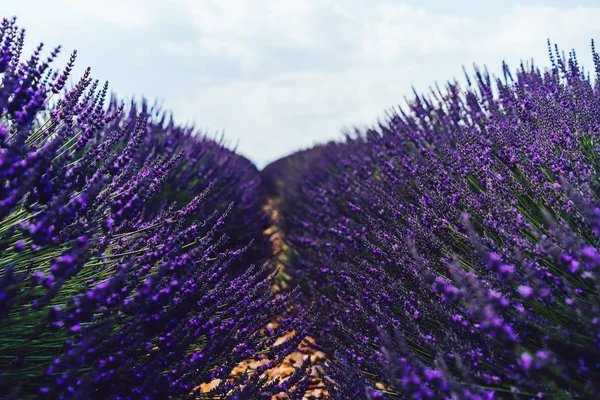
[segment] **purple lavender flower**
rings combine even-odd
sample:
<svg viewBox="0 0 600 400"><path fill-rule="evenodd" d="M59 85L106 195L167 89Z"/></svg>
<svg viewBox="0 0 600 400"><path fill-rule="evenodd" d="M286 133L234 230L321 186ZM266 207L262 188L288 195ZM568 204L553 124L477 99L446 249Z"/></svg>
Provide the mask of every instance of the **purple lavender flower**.
<svg viewBox="0 0 600 400"><path fill-rule="evenodd" d="M194 134L192 127L179 127L161 111L143 104L121 105L114 97L105 105L108 87L92 79L89 68L73 87L64 89L75 60L75 52L62 74L50 76L45 72L59 50L41 62L42 45L26 63L19 60L24 37L13 19L0 22L0 250L0 398L182 398L198 392L200 384L221 379L214 391L224 398L238 392L275 394L291 390L287 385L266 385L257 374L242 378L231 376L235 365L248 358L275 365L295 349L309 327L300 317L303 308L297 306L290 312L297 296L293 293L277 296L272 290L273 272L264 264L272 255L270 239L264 232L271 222L263 209L264 200L259 173L249 161L223 146L222 142ZM298 332L294 339L274 347L277 338L294 329ZM276 316L280 324L276 330L264 329ZM302 383L303 368L294 379Z"/></svg>
<svg viewBox="0 0 600 400"><path fill-rule="evenodd" d="M513 75L505 64L501 79L477 68L464 88L454 82L414 99L375 128L348 136L345 142L322 145L309 162L293 156L283 176L264 170L277 183L282 205L281 215L293 276L309 301L316 301L323 315L311 333L332 357L324 372L333 398L372 398L376 386L388 388L380 393L391 398L503 398L514 394L529 398L600 397L600 381L597 367L600 356L598 321L600 315L598 200L599 181L600 89L581 69L573 52L566 58L550 47L551 67L546 70L523 64ZM596 73L600 77L600 57L592 50Z"/></svg>

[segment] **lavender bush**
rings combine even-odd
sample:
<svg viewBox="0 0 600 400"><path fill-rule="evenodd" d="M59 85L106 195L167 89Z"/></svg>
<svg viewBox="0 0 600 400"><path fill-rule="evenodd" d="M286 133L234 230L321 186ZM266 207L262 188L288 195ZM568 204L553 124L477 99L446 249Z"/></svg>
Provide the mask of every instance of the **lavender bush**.
<svg viewBox="0 0 600 400"><path fill-rule="evenodd" d="M0 310L0 398L110 398L263 397L282 392L293 394L292 383L304 381L300 370L293 381L266 383L259 373L277 364L297 346L307 325L300 320L301 307L289 312L295 293L277 295L271 291L271 272L262 266L270 251L269 238L262 234L269 220L264 212L259 173L251 164L216 141L194 136L191 128L179 128L159 110L143 104L126 109L113 99L104 107L108 88L91 79L89 68L71 89L64 89L75 60L75 52L63 72L53 72L49 67L59 48L43 59L41 44L27 61L21 61L24 34L11 19L0 24ZM248 359L267 362L254 374L233 377L230 372L240 361ZM222 383L209 393L199 393L198 385L220 378ZM298 334L281 345L273 346L276 339L293 328ZM274 330L265 328L277 315L279 324Z"/></svg>
<svg viewBox="0 0 600 400"><path fill-rule="evenodd" d="M308 149L302 150L276 160L265 166L261 172L261 176L264 187L269 196L276 199L280 197L285 190L289 190L289 185L302 181L295 176L296 172L301 172L303 164L309 164L320 159L322 155L321 151L326 147L322 145L316 145Z"/></svg>
<svg viewBox="0 0 600 400"><path fill-rule="evenodd" d="M416 95L407 108L395 111L375 129L350 135L345 142L326 145L319 160L297 166L282 192L282 222L296 279L323 314L315 330L311 332L332 358L322 375L333 398L348 399L364 398L471 399L512 398L600 398L600 262L599 247L600 221L598 144L600 139L600 58L594 49L595 80L579 66L574 52L566 56L550 50L551 67L543 71L533 65L523 65L513 74L505 64L501 78L493 78L484 70L476 69L465 88L451 81L443 91L437 87L426 96Z"/></svg>
<svg viewBox="0 0 600 400"><path fill-rule="evenodd" d="M230 211L224 225L219 228L219 232L227 234L231 246L244 246L251 243L235 270L243 269L250 263L261 263L272 256L270 237L263 232L270 226L270 217L263 209L266 202L266 195L257 169L250 161L223 146L223 137L212 139L206 135L199 137L192 126L188 127L177 126L169 114L157 106L149 107L144 100L139 107L133 104L129 107L129 113L114 120L103 131L110 132L124 126L130 127L125 135L132 135L136 113L154 116L149 122L140 147L135 155L136 162L141 163L150 158L162 157L166 154L180 154L179 158L170 169L159 194L152 199L144 214L145 218L156 215L158 211L168 208L174 200L181 204L186 204L192 200L196 194L201 193L210 185L213 202L200 204L198 208L199 218L204 219L214 212L215 208L226 209L232 201L235 205ZM113 97L108 108L109 113L118 110L124 106Z"/></svg>

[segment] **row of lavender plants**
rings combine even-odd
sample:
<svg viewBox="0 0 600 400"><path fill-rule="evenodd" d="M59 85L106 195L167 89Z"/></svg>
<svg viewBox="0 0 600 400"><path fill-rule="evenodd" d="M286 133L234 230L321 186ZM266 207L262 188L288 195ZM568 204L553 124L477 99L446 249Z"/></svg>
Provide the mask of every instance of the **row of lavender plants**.
<svg viewBox="0 0 600 400"><path fill-rule="evenodd" d="M532 65L521 65L515 73L503 64L501 77L494 78L485 70L475 69L462 87L456 80L423 96L416 94L407 107L393 111L375 128L350 134L344 143L330 143L319 150L320 156L288 163L286 175L275 177L282 197L281 219L293 274L311 302L315 301L322 316L311 333L331 358L322 375L333 399L415 398L420 399L565 398L600 398L600 204L599 197L600 89L600 58L592 46L595 76L591 77L578 63L574 51L567 56L549 47L551 66L542 70Z"/></svg>
<svg viewBox="0 0 600 400"><path fill-rule="evenodd" d="M107 100L108 87L91 78L89 68L71 88L65 88L76 57L75 53L61 73L50 70L50 65L61 49L57 48L44 57L41 44L29 59L21 60L25 32L7 18L0 25L0 397L7 399L40 398L87 398L114 399L207 397L212 398L262 398L282 392L298 396L306 381L301 369L285 382L266 383L260 374L276 365L299 344L305 325L299 318L300 306L290 311L295 294L276 295L271 288L272 272L264 264L271 254L270 238L263 233L269 222L258 172L249 161L226 148L220 141L196 135L191 127L178 127L165 112L142 103L125 107L115 99ZM249 359L263 363L254 374L231 375L236 364ZM279 345L274 341L294 328L297 335ZM200 384L221 380L209 393L201 393ZM276 315L278 327L266 329Z"/></svg>

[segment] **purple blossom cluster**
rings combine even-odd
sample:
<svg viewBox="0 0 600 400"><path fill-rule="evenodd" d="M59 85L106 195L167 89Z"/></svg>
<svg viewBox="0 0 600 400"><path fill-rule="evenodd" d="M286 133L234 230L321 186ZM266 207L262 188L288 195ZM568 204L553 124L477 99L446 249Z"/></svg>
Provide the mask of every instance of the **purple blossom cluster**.
<svg viewBox="0 0 600 400"><path fill-rule="evenodd" d="M178 127L161 109L143 104L126 107L114 99L107 100L108 87L91 78L90 69L70 88L65 87L76 59L76 52L61 72L49 68L60 47L43 57L41 44L27 61L20 59L25 34L12 19L0 22L0 300L0 397L7 399L41 398L156 399L193 397L220 398L264 398L280 392L293 393L292 383L304 383L303 368L290 381L266 383L260 374L295 350L307 327L300 307L292 308L296 293L278 294L271 290L272 273L264 263L271 254L270 238L263 233L270 220L265 211L260 176L250 162L206 136L195 136L192 127ZM257 373L232 376L233 368L247 358L265 363ZM220 383L208 393L200 393L199 385L220 379ZM275 346L277 338L294 329L296 336ZM266 328L277 315L277 328Z"/></svg>
<svg viewBox="0 0 600 400"><path fill-rule="evenodd" d="M229 245L242 247L250 244L240 261L235 262L234 270L241 271L250 263L260 264L272 256L271 238L263 233L271 226L270 215L263 210L267 197L258 171L251 161L224 147L224 137L212 138L206 134L198 136L193 126L183 127L176 125L170 115L158 106L150 106L143 100L139 107L132 103L127 114L115 119L105 128L104 132L110 132L117 129L121 126L133 124L137 113L154 116L153 120L149 121L147 132L142 139L143 144L135 154L135 162L142 163L148 159L164 157L165 154L178 154L179 158L169 170L160 193L152 199L151 205L144 212L145 219L155 216L159 211L169 207L175 201L180 204L187 204L210 185L212 203L199 202L196 211L201 219L209 217L216 209L226 209L230 203L234 204L219 232L228 236ZM123 107L114 97L108 106L108 113L116 111Z"/></svg>
<svg viewBox="0 0 600 400"><path fill-rule="evenodd" d="M454 81L425 95L416 94L405 109L395 110L375 128L347 135L345 143L330 143L319 150L319 156L287 164L288 173L273 178L282 197L281 216L291 271L309 301L314 301L321 314L311 333L331 358L321 374L333 399L413 398L418 399L569 398L600 399L600 159L600 57L591 45L595 71L585 72L573 51L567 56L549 45L551 66L542 70L532 64L523 64L513 73L505 64L498 79L478 67L463 86Z"/></svg>

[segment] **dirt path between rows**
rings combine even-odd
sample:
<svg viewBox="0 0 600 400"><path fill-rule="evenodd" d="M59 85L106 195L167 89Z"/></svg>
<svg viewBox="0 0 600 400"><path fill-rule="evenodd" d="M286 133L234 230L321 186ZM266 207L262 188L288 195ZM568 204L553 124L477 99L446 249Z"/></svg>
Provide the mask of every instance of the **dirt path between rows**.
<svg viewBox="0 0 600 400"><path fill-rule="evenodd" d="M289 355L282 364L271 371L270 378L274 379L278 376L282 379L291 375L295 369L300 367L306 357L310 357L311 361L311 383L303 399L312 399L325 398L329 397L324 384L318 375L316 370L317 366L325 360L326 356L323 352L317 350L304 344L300 344L300 350ZM283 235L279 228L279 213L277 207L277 201L273 199L269 199L267 206L267 210L271 215L273 223L271 229L265 233L272 235L275 268L279 268L280 272L284 272L286 265L287 258L286 253L287 248L283 239ZM273 399L287 399L287 395L283 394L278 396L274 396ZM286 290L286 287L280 288L276 282L275 287L276 290ZM307 340L313 343L315 342L313 338L308 337Z"/></svg>
<svg viewBox="0 0 600 400"><path fill-rule="evenodd" d="M283 380L291 376L297 368L301 367L306 358L310 356L310 365L311 381L303 398L307 400L330 398L324 384L317 373L318 366L326 359L326 355L307 344L301 343L298 350L286 357L283 362L276 367L269 370L263 374L271 382L278 378ZM286 253L287 249L279 227L279 214L277 208L277 201L270 198L265 209L272 217L272 226L264 233L271 235L274 253L273 264L273 269L278 268L282 277L286 276L284 272L287 259ZM232 377L254 372L264 362L253 360L246 360L237 365L232 372ZM216 380L206 384L200 385L200 393L208 393L219 384L220 380ZM285 279L277 279L273 289L277 291L290 290ZM279 344L296 334L292 331L278 339L275 345ZM280 394L272 397L272 400L281 400L289 398L287 394ZM266 327L275 328L278 323L272 322ZM306 342L315 343L313 338L307 337Z"/></svg>

